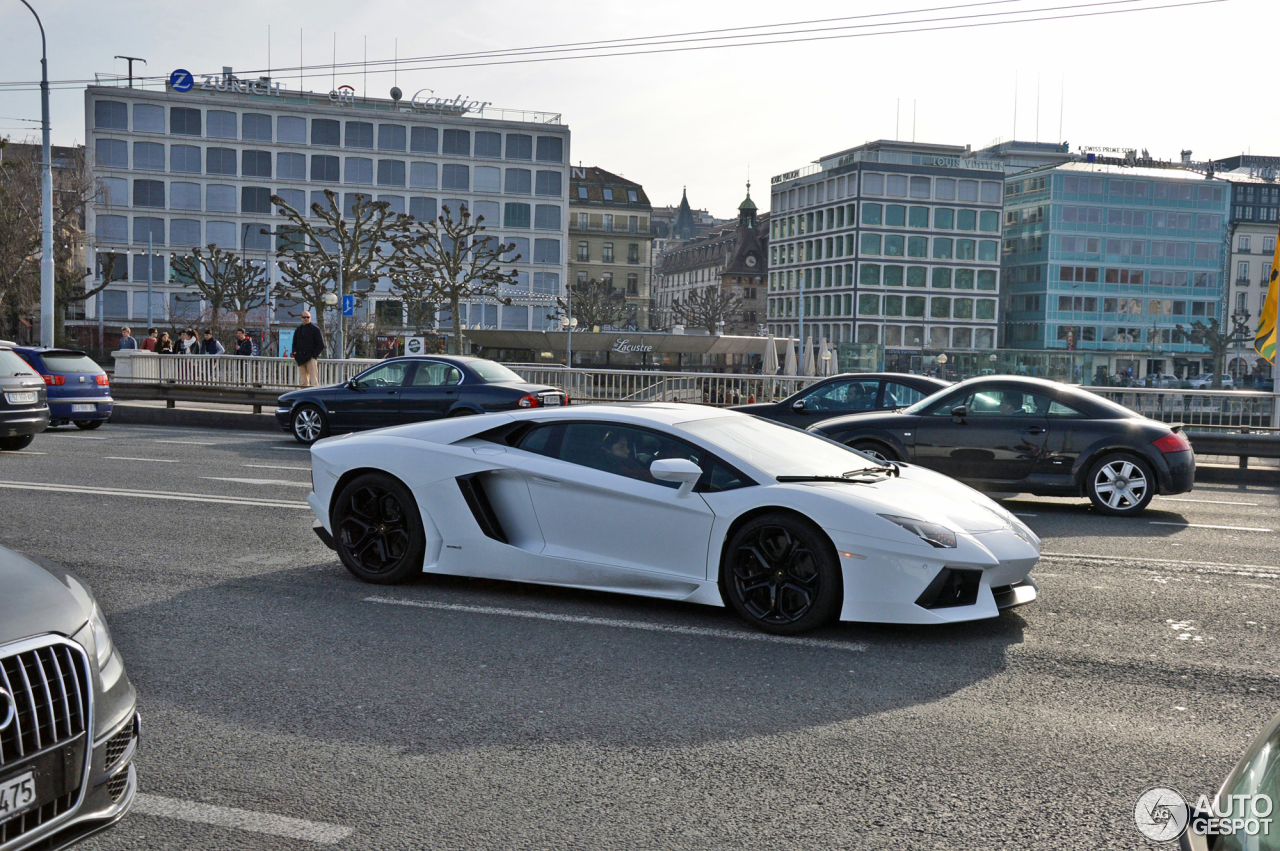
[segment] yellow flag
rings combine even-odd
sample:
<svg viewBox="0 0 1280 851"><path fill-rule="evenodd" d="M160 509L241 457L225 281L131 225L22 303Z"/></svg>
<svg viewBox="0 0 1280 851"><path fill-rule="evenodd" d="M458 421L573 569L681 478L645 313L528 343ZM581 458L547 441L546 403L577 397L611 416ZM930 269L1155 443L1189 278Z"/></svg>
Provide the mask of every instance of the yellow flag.
<svg viewBox="0 0 1280 851"><path fill-rule="evenodd" d="M1268 290L1263 306L1255 339L1255 349L1259 355L1274 365L1276 358L1277 336L1277 306L1280 299L1280 239L1278 239L1269 277Z"/></svg>

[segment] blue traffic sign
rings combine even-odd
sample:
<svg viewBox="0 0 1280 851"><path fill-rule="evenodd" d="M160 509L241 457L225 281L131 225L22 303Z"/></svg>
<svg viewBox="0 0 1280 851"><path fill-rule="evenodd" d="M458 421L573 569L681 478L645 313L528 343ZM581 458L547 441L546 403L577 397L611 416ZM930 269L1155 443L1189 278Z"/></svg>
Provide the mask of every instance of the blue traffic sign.
<svg viewBox="0 0 1280 851"><path fill-rule="evenodd" d="M172 89L179 92L185 92L190 91L193 87L194 82L192 73L184 69L176 69L170 74L169 82Z"/></svg>
<svg viewBox="0 0 1280 851"><path fill-rule="evenodd" d="M350 317L354 316L355 302L355 296L347 294L342 296L342 315L345 317Z"/></svg>

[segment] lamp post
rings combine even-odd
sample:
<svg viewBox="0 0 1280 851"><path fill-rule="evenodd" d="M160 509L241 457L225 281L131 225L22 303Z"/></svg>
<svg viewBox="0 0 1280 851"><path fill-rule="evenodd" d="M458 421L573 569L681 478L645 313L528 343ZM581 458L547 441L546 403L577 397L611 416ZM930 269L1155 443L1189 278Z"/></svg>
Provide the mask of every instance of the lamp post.
<svg viewBox="0 0 1280 851"><path fill-rule="evenodd" d="M1245 309L1241 307L1231 316L1234 326L1233 332L1236 337L1237 349L1237 362L1243 367L1242 352L1243 341L1248 334L1249 330L1248 324L1251 314ZM1233 376L1233 381L1239 381L1240 376Z"/></svg>
<svg viewBox="0 0 1280 851"><path fill-rule="evenodd" d="M41 316L40 337L42 346L50 347L54 346L54 274L52 180L49 105L49 87L47 69L47 46L43 25L38 15L27 0L20 0L36 18L40 30L42 46L42 77L40 85L42 120L42 220L41 293Z"/></svg>

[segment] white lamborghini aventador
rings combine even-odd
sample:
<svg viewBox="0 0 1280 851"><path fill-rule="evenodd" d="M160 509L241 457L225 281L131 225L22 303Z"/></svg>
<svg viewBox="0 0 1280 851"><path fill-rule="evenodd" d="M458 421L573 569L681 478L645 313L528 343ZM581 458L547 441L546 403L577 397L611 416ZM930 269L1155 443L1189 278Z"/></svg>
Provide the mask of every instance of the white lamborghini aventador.
<svg viewBox="0 0 1280 851"><path fill-rule="evenodd" d="M760 630L791 635L832 620L924 624L995 617L999 609L1035 600L1037 588L1027 575L1039 557L1040 541L1023 523L992 500L946 477L913 465L883 463L820 437L732 411L683 404L633 404L540 409L429 422L322 440L311 447L313 491L307 498L318 520L316 531L355 576L372 583L395 583L422 572L484 577L636 594L732 607Z"/></svg>

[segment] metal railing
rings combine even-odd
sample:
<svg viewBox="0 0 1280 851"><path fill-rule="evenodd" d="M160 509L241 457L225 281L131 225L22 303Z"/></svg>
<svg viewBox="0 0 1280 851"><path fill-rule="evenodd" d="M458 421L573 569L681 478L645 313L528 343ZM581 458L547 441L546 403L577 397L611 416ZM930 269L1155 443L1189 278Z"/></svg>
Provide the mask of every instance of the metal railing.
<svg viewBox="0 0 1280 851"><path fill-rule="evenodd" d="M192 386L230 388L268 388L293 389L299 386L298 366L293 359L223 355L216 356L155 354L147 352L114 352L116 383L152 384L176 384ZM320 385L341 383L379 362L371 359L329 360L318 359Z"/></svg>
<svg viewBox="0 0 1280 851"><path fill-rule="evenodd" d="M1082 388L1119 404L1149 418L1168 423L1181 422L1191 428L1269 428L1275 424L1276 398L1274 394L1254 391L1184 390L1156 388L1119 388L1086 387Z"/></svg>
<svg viewBox="0 0 1280 851"><path fill-rule="evenodd" d="M783 399L820 379L814 377L746 375L711 373L568 369L535 365L508 364L510 368L529 382L554 386L565 391L573 401L661 402L679 402L725 406Z"/></svg>

